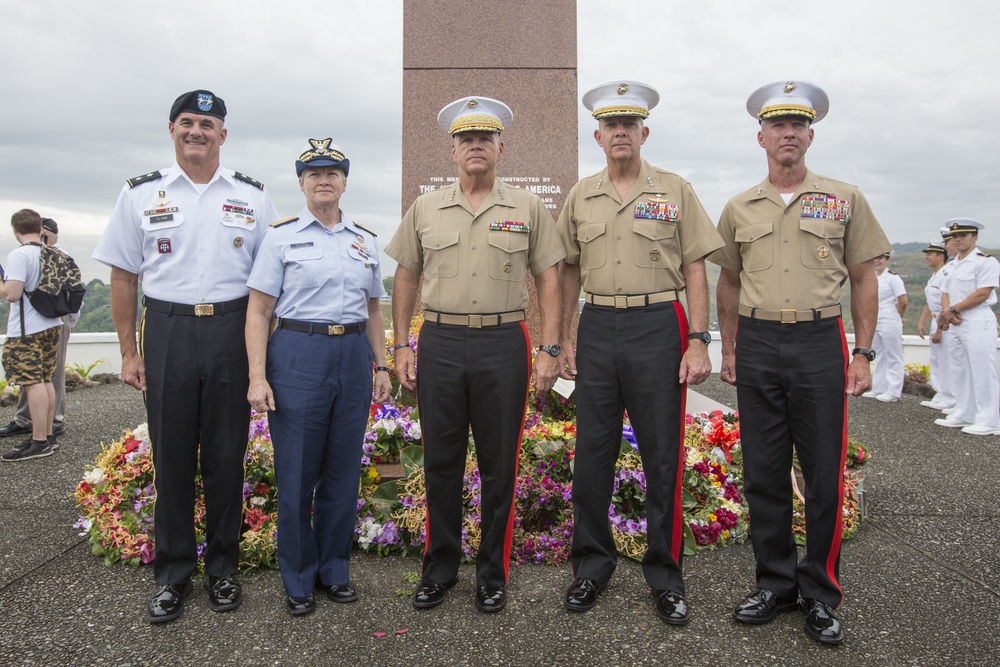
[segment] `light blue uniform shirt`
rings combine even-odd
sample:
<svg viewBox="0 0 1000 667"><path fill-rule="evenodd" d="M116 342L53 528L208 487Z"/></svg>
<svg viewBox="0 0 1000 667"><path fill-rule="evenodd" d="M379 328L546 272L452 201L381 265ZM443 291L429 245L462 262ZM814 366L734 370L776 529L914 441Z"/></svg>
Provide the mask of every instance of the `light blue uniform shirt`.
<svg viewBox="0 0 1000 667"><path fill-rule="evenodd" d="M368 320L368 299L380 297L384 292L379 263L379 256L374 234L354 223L348 221L341 210L341 222L328 231L308 209L304 207L297 219L268 229L255 260L246 286L277 298L274 314L280 318L339 324L352 324Z"/></svg>

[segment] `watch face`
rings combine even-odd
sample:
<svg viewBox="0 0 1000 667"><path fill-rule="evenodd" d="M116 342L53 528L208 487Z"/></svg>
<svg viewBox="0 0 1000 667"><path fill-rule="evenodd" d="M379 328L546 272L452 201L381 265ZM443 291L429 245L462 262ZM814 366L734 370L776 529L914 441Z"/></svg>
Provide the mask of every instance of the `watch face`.
<svg viewBox="0 0 1000 667"><path fill-rule="evenodd" d="M557 344L550 345L543 345L539 346L539 350L545 352L554 357L558 357L561 352L561 346Z"/></svg>

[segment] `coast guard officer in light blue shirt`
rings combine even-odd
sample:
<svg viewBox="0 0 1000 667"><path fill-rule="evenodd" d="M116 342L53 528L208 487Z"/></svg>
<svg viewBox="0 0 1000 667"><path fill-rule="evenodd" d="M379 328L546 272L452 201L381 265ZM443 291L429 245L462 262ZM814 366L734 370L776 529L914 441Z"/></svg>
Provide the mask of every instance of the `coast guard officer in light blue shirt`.
<svg viewBox="0 0 1000 667"><path fill-rule="evenodd" d="M333 602L353 602L358 597L348 578L361 468L362 447L372 396L372 374L374 365L376 401L388 400L390 391L389 370L386 366L384 322L379 301L383 287L374 232L346 218L338 204L346 188L350 162L331 139L310 139L295 165L306 204L298 216L274 223L263 240L247 284L251 288L246 330L250 386L247 399L256 411L268 411L278 491L278 561L291 615L305 615L315 610L314 589L321 586ZM277 317L273 334L269 336L272 315Z"/></svg>

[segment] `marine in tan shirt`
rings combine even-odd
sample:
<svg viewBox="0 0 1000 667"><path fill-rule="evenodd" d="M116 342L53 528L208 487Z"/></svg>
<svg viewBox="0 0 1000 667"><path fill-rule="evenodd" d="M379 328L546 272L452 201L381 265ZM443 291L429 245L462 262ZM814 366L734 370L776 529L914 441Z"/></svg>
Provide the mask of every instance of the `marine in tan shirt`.
<svg viewBox="0 0 1000 667"><path fill-rule="evenodd" d="M447 105L439 114L439 125L452 136L452 155L458 167L458 180L449 188L422 195L413 203L385 251L399 263L394 279L393 308L396 371L403 385L418 392L426 478L428 522L421 578L412 598L415 609L427 609L441 604L455 581L462 556L462 525L461 490L471 425L481 477L481 537L476 560L476 608L487 613L504 609L514 518L514 488L530 376L537 391L548 391L557 376L560 301L557 266L565 254L548 211L536 195L506 186L497 179L496 168L504 150L501 133L514 117L508 106L492 98L466 97ZM532 373L531 345L523 317L528 300L524 281L528 272L534 276L541 314L541 342ZM423 279L421 303L426 318L418 337L419 379L414 353L406 343L421 275Z"/></svg>
<svg viewBox="0 0 1000 667"><path fill-rule="evenodd" d="M722 267L717 290L718 312L723 345L722 380L737 385L744 467L744 492L749 503L758 587L742 600L732 614L737 621L754 625L771 622L777 614L795 609L801 596L807 635L822 643L840 644L845 635L835 610L844 597L838 580L844 492L843 463L847 445L847 394L858 396L871 387L870 349L877 313L877 283L872 259L891 248L862 193L854 186L816 175L807 169L804 157L814 138L813 124L824 118L830 105L825 92L810 83L788 81L765 85L750 96L746 108L759 122L758 142L767 154L768 176L764 181L728 201L718 227L726 245L709 258ZM799 562L791 530L792 502L791 465L793 450L798 453L805 484L808 540L805 557ZM839 299L842 284L851 281L851 305L857 349L848 355Z"/></svg>
<svg viewBox="0 0 1000 667"><path fill-rule="evenodd" d="M565 595L565 607L578 613L591 609L615 570L617 552L607 513L613 489L614 466L622 438L623 411L628 410L647 478L646 514L648 546L642 569L654 596L657 615L667 624L680 625L689 621L682 576L683 530L679 479L684 467L683 424L686 383L700 384L709 375L708 291L703 258L723 243L689 183L677 175L654 167L641 159L641 147L650 131L643 122L660 97L649 85L633 81L615 81L593 88L582 99L599 123L594 135L607 160L607 168L573 186L557 225L568 255L560 273L563 301L563 346L564 377L577 380L577 438L573 486L574 532L571 556L575 576ZM581 286L586 294L574 348L572 327ZM679 304L679 294L686 290L688 312ZM688 316L695 332L689 334Z"/></svg>

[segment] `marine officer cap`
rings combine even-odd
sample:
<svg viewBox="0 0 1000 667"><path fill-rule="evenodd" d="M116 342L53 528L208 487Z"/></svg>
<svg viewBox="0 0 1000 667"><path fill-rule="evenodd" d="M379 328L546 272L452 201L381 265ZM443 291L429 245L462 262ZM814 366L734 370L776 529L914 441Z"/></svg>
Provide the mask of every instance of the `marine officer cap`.
<svg viewBox="0 0 1000 667"><path fill-rule="evenodd" d="M921 252L927 253L931 252L935 252L947 255L947 252L944 246L943 238L942 240L931 240L926 248Z"/></svg>
<svg viewBox="0 0 1000 667"><path fill-rule="evenodd" d="M625 81L620 80L603 83L593 88L583 95L582 102L585 107L592 112L592 116L598 119L607 117L626 116L648 118L651 110L659 101L659 95L657 91L647 84L636 81Z"/></svg>
<svg viewBox="0 0 1000 667"><path fill-rule="evenodd" d="M309 139L295 164L296 173L300 178L304 169L328 166L334 167L343 171L345 178L349 175L350 163L339 146L333 144L331 138L319 139Z"/></svg>
<svg viewBox="0 0 1000 667"><path fill-rule="evenodd" d="M225 120L227 111L224 100L214 95L211 91L203 90L196 90L181 95L175 100L171 108L169 120L173 122L182 113L186 112L217 117L221 120Z"/></svg>
<svg viewBox="0 0 1000 667"><path fill-rule="evenodd" d="M983 224L973 219L961 217L951 219L945 222L945 226L951 235L959 233L977 233L984 228Z"/></svg>
<svg viewBox="0 0 1000 667"><path fill-rule="evenodd" d="M746 107L751 116L759 120L779 116L797 115L807 117L814 123L823 119L829 110L829 101L825 92L816 85L801 81L787 81L770 83L756 90L748 99Z"/></svg>
<svg viewBox="0 0 1000 667"><path fill-rule="evenodd" d="M470 96L453 101L441 109L438 115L438 123L440 127L453 136L459 133L476 131L500 133L512 123L513 113L509 106L502 102L492 98L477 96Z"/></svg>

